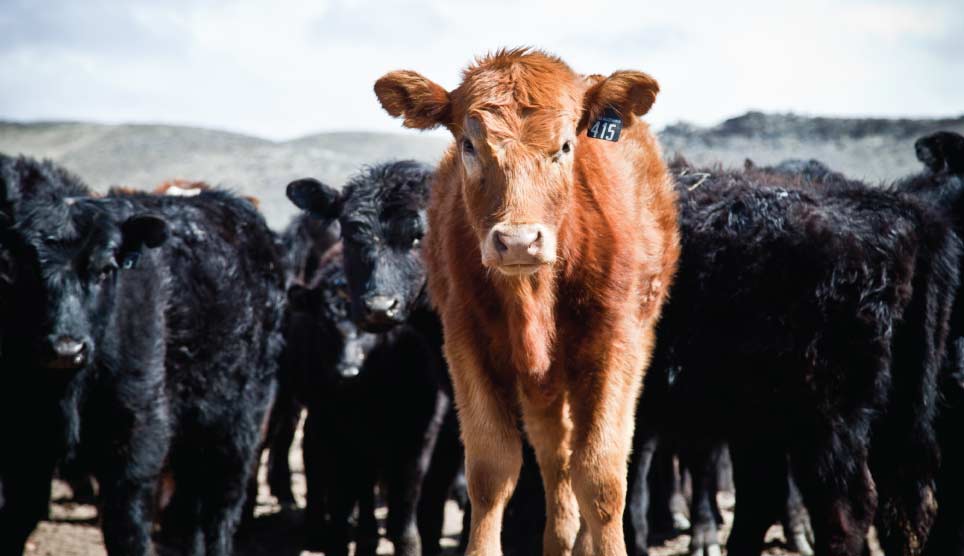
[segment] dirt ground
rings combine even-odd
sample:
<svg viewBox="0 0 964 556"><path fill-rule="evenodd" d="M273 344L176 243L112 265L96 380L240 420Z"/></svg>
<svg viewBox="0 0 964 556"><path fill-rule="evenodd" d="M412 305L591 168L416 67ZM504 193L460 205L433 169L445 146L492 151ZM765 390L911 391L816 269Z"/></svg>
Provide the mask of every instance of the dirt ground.
<svg viewBox="0 0 964 556"><path fill-rule="evenodd" d="M58 479L55 483L49 521L42 521L29 540L25 554L31 556L106 556L96 518L96 510L92 505L75 503L70 500L70 488ZM258 515L253 529L240 537L237 548L238 556L311 556L323 554L300 549L301 535L299 531L302 515L301 510L282 510L268 493L266 484L262 481L257 508ZM444 544L447 556L455 556L461 522L461 512L454 502L449 502L446 515ZM651 548L651 556L667 556L688 555L689 536L683 535L662 546ZM797 554L785 549L782 530L775 526L768 534L766 556ZM721 494L720 501L726 523L722 533L724 541L732 523L733 497L729 494ZM304 478L300 467L295 471L296 493L300 503L304 502ZM383 539L378 554L392 554L391 543ZM174 556L177 552L164 549L162 556ZM382 507L379 518L384 518L384 511Z"/></svg>
<svg viewBox="0 0 964 556"><path fill-rule="evenodd" d="M303 516L305 481L300 447L302 438L299 431L289 457L293 476L293 489L299 504L299 509L282 509L269 493L262 464L254 525L250 529L240 535L236 547L238 556L315 556L323 553L302 550L301 524ZM74 502L69 486L61 480L54 480L49 519L41 522L29 540L25 556L106 556L97 519L97 512L94 505ZM454 502L449 501L446 513L443 544L446 549L445 556L455 556L462 520L462 512ZM688 555L689 535L683 535L649 551L652 556L667 556ZM786 549L781 527L775 526L768 532L766 556L779 556L797 554ZM729 493L720 493L719 502L724 514L725 523L722 529L722 539L724 543L732 524L734 497ZM391 543L383 539L378 554L393 554ZM161 547L160 556L177 556L178 552ZM380 507L377 513L380 520L385 519L385 509Z"/></svg>

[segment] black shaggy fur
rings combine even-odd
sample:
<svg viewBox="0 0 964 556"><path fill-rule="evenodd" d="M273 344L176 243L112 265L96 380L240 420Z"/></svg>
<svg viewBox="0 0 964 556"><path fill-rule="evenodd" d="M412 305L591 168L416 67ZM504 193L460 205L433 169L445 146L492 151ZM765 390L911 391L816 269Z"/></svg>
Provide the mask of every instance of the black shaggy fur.
<svg viewBox="0 0 964 556"><path fill-rule="evenodd" d="M222 191L208 191L191 198L120 194L98 199L57 194L17 203L13 226L3 230L2 241L20 267L13 287L14 293L4 336L1 437L4 445L18 448L0 455L4 499L0 514L0 553L17 554L37 521L45 515L53 466L61 459L93 473L100 486L100 512L106 547L110 554L150 554L155 491L162 468L169 468L176 484L173 505L191 554L229 555L275 386L277 360L281 347L281 314L284 306L282 262L272 233L249 203Z"/></svg>
<svg viewBox="0 0 964 556"><path fill-rule="evenodd" d="M660 324L658 345L639 406L637 444L642 449L656 433L683 437L691 448L707 450L722 439L730 442L737 493L737 516L728 546L732 554L760 554L764 533L787 500L786 481L787 457L813 521L817 554L861 554L866 530L878 510L882 544L892 554L914 553L926 537L933 510L928 499L937 465L937 447L933 429L937 374L942 358L950 308L958 283L959 241L940 214L909 198L844 180L817 181L749 168L743 171L697 170L678 160L683 251L677 279ZM716 535L695 535L693 550L702 550ZM707 484L694 475L694 495Z"/></svg>
<svg viewBox="0 0 964 556"><path fill-rule="evenodd" d="M929 556L964 553L964 474L960 473L964 465L964 445L959 438L964 424L964 296L958 294L952 311L945 363L940 383L942 396L938 426L942 459L942 467L938 482L937 496L938 514L925 553ZM916 154L925 167L924 172L900 181L895 188L918 197L931 203L948 216L959 236L964 238L964 136L951 132L940 132L920 138L915 144ZM960 270L964 273L964 260Z"/></svg>
<svg viewBox="0 0 964 556"><path fill-rule="evenodd" d="M365 330L388 334L382 347L373 351L366 362L353 407L363 409L345 413L365 422L387 443L385 454L371 453L378 447L360 436L355 451L379 463L388 495L389 514L387 532L399 555L438 554L446 496L463 458L441 348L441 325L427 303L425 292L425 272L418 247L426 225L425 213L432 170L427 166L410 160L367 167L338 192L312 179L299 180L288 185L288 196L297 206L320 218L339 218L353 319ZM341 525L333 516L333 549L340 549ZM361 460L344 472L365 470ZM341 511L351 511L346 503Z"/></svg>
<svg viewBox="0 0 964 556"><path fill-rule="evenodd" d="M340 227L337 219L318 218L303 213L296 215L282 233L280 238L283 246L289 283L305 285L311 280L320 265L321 261L328 249L339 241Z"/></svg>

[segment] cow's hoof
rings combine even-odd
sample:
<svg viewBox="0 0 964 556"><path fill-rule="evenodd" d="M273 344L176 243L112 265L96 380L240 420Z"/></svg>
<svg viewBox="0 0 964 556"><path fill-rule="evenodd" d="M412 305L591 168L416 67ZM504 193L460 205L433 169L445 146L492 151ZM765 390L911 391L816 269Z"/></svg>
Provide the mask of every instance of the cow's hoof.
<svg viewBox="0 0 964 556"><path fill-rule="evenodd" d="M719 544L719 537L716 528L710 525L705 525L701 526L697 525L692 528L689 550L691 556L721 556L722 553Z"/></svg>
<svg viewBox="0 0 964 556"><path fill-rule="evenodd" d="M682 512L677 511L672 513L672 517L673 527L677 532L685 532L691 528L691 524L687 516Z"/></svg>
<svg viewBox="0 0 964 556"><path fill-rule="evenodd" d="M421 543L418 535L405 535L393 541L395 556L422 556Z"/></svg>
<svg viewBox="0 0 964 556"><path fill-rule="evenodd" d="M719 544L712 544L706 546L695 548L695 549L691 546L690 552L690 556L722 556L721 548Z"/></svg>
<svg viewBox="0 0 964 556"><path fill-rule="evenodd" d="M793 551L797 552L802 556L813 556L815 553L813 546L815 543L815 538L812 526L808 515L805 510L792 513L789 518L784 524L784 535L788 542L788 547Z"/></svg>
<svg viewBox="0 0 964 556"><path fill-rule="evenodd" d="M791 551L797 552L802 556L814 556L815 552L812 546L812 542L803 532L797 533L791 536L789 543L789 547Z"/></svg>

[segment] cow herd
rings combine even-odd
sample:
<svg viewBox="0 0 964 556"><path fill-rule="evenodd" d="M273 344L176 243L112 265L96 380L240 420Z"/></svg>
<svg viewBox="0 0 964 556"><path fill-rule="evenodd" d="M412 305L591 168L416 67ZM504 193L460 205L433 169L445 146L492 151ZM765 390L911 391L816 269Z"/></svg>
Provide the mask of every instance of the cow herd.
<svg viewBox="0 0 964 556"><path fill-rule="evenodd" d="M964 136L942 131L915 141L921 172L886 185L866 185L811 160L733 169L692 167L684 158L663 162L655 138L641 120L658 95L657 82L640 71L582 77L552 55L511 49L476 60L452 92L411 71L391 72L374 89L384 109L413 128L447 127L455 139L437 167L407 160L367 166L339 190L308 177L288 184L287 196L302 211L281 234L268 229L255 201L198 183L178 182L148 193L119 188L97 195L75 176L48 161L0 156L0 556L22 554L28 536L47 514L53 475L95 486L104 541L109 555L152 555L155 543L209 556L233 555L235 535L251 520L262 452L270 491L283 506L295 506L288 455L304 413L302 445L306 483L305 545L329 555L374 555L382 535L375 508L385 505L384 533L399 556L439 555L445 504L453 498L466 510L460 551L473 555L645 555L651 543L688 531L692 556L720 555L718 494L722 461L731 460L736 503L728 554L760 555L768 528L780 522L789 545L802 554L862 556L872 526L884 554L937 556L964 553L964 451L955 434L964 429L964 314L958 293L964 259ZM686 476L689 515L670 508Z"/></svg>

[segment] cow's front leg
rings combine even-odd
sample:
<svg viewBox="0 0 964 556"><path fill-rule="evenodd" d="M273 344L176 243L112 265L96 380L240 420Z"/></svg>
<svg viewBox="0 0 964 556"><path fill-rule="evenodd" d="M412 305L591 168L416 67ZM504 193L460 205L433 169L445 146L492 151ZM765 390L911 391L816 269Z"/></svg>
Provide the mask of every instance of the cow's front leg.
<svg viewBox="0 0 964 556"><path fill-rule="evenodd" d="M622 526L627 486L627 469L634 428L634 412L643 377L646 349L653 342L642 334L627 334L628 338L614 338L610 331L591 345L569 374L570 404L574 427L572 463L572 482L582 521L574 553L578 555L626 556L626 549Z"/></svg>
<svg viewBox="0 0 964 556"><path fill-rule="evenodd" d="M8 461L0 461L0 554L22 554L27 539L41 519L46 518L48 512L52 478L56 456L48 451L39 454L34 458L19 460L12 455L14 445L11 450L1 458Z"/></svg>
<svg viewBox="0 0 964 556"><path fill-rule="evenodd" d="M534 403L522 395L523 414L528 437L535 451L545 490L546 523L543 539L543 554L550 556L564 556L572 553L574 542L579 529L578 503L573 492L570 476L570 466L572 425L565 394L560 394L549 404Z"/></svg>
<svg viewBox="0 0 964 556"><path fill-rule="evenodd" d="M471 521L469 541L466 556L501 556L500 532L505 507L515 488L522 462L520 434L517 429L517 416L509 392L496 386L470 346L457 340L473 336L455 332L447 336L446 353L452 375L459 420L465 447L467 487L471 505Z"/></svg>

